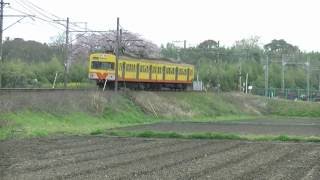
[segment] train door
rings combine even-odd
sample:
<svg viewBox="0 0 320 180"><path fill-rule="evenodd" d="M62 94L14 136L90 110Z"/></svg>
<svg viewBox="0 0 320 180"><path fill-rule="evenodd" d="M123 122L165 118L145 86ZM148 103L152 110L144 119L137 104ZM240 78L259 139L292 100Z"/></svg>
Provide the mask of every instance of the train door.
<svg viewBox="0 0 320 180"><path fill-rule="evenodd" d="M163 80L165 80L166 74L166 67L164 65L162 68L163 78L162 76Z"/></svg>
<svg viewBox="0 0 320 180"><path fill-rule="evenodd" d="M190 69L188 67L187 72L187 81L189 81L189 77Z"/></svg>
<svg viewBox="0 0 320 180"><path fill-rule="evenodd" d="M176 67L175 70L175 79L177 82L178 78L178 73L179 75L178 67Z"/></svg>
<svg viewBox="0 0 320 180"><path fill-rule="evenodd" d="M122 65L122 79L125 80L125 70L126 72L125 64L127 63L123 62Z"/></svg>
<svg viewBox="0 0 320 180"><path fill-rule="evenodd" d="M152 78L152 65L150 65L149 68L149 80L153 79Z"/></svg>
<svg viewBox="0 0 320 180"><path fill-rule="evenodd" d="M138 81L139 77L140 69L140 64L138 62L136 69L136 78Z"/></svg>

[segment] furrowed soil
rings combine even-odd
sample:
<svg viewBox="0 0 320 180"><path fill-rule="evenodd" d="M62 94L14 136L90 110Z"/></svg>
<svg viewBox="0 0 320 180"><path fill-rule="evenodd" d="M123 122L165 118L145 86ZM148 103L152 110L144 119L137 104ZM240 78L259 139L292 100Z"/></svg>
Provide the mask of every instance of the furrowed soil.
<svg viewBox="0 0 320 180"><path fill-rule="evenodd" d="M243 135L253 134L254 135L280 135L303 136L320 136L320 119L258 119L254 120L247 120L212 122L161 122L153 124L147 125L141 125L130 127L116 129L118 130L135 131L146 131L169 132L189 133L206 132L210 132L229 133Z"/></svg>
<svg viewBox="0 0 320 180"><path fill-rule="evenodd" d="M0 93L0 140L0 179L119 179L182 179L320 179L320 143L311 143L267 142L228 140L164 139L148 138L126 138L102 136L91 136L87 134L98 134L111 129L129 131L152 131L186 133L220 132L244 135L288 135L306 137L312 136L320 137L320 103L271 100L264 98L233 93L220 94L208 93L168 92L124 92L116 94L112 92L72 92L64 92L44 92ZM251 116L261 118L256 120L240 120ZM235 120L216 120L228 116ZM130 126L152 122L156 124L143 125ZM278 116L266 119L270 115ZM283 115L283 120L277 117ZM300 118L288 118L295 116ZM83 136L71 136L77 134ZM118 127L129 126L124 128Z"/></svg>
<svg viewBox="0 0 320 180"><path fill-rule="evenodd" d="M191 140L177 139L127 138L96 136L67 136L63 137L37 138L18 140L8 140L0 142L0 179L114 179L179 179L183 180L190 179L320 179L320 144L314 143L256 142L225 140Z"/></svg>

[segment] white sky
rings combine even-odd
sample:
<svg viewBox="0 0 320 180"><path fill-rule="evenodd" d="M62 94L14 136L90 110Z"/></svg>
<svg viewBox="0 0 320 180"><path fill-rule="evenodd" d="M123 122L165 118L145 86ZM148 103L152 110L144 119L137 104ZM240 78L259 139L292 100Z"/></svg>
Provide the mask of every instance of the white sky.
<svg viewBox="0 0 320 180"><path fill-rule="evenodd" d="M139 33L146 39L150 40L158 45L177 40L187 40L187 44L195 45L206 39L210 39L219 40L223 46L231 46L235 41L252 36L261 36L261 45L268 43L273 39L278 39L282 38L294 45L298 45L302 50L309 51L315 50L320 51L320 0L92 0L88 1L76 0L6 0L12 8L17 9L30 14L37 14L19 4L31 2L49 12L63 18L69 17L71 21L84 21L88 22L88 28L95 30L108 30L116 28L116 18L120 16L120 23L123 28L132 32ZM20 37L29 40L34 40L44 42L50 42L50 38L58 34L63 32L64 27L62 26L58 29L48 24L36 19L36 21L26 18L4 32L4 37ZM5 17L4 22L4 28L14 21L18 18ZM18 13L7 7L5 10L5 15Z"/></svg>

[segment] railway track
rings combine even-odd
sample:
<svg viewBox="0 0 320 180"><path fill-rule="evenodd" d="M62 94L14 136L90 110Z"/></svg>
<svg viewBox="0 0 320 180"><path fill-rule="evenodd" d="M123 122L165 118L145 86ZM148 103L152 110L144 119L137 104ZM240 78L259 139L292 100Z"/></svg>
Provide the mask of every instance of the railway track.
<svg viewBox="0 0 320 180"><path fill-rule="evenodd" d="M94 88L0 88L0 92L41 92L58 91L95 91L99 89Z"/></svg>
<svg viewBox="0 0 320 180"><path fill-rule="evenodd" d="M103 91L102 89L94 88L0 88L0 93L7 92L52 92L69 91ZM142 91L161 92L200 92L202 91L186 90L171 90L167 89L163 90L139 90L131 89L128 91ZM129 89L119 89L120 92L124 92L128 90ZM113 91L114 90L107 89L109 90L104 90L108 92Z"/></svg>

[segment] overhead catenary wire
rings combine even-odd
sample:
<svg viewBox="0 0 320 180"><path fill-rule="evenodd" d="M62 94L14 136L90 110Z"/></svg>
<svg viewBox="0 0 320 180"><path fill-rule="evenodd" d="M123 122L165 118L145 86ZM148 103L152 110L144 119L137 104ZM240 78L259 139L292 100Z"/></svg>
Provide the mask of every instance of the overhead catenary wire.
<svg viewBox="0 0 320 180"><path fill-rule="evenodd" d="M60 23L56 23L54 22L43 18L35 15L35 16L32 17L42 21L43 22L45 22L57 29L62 30L60 31L65 31L60 27L56 25L59 24L60 26ZM29 14L23 11L16 9L12 7L7 7L17 12L27 15L29 15Z"/></svg>
<svg viewBox="0 0 320 180"><path fill-rule="evenodd" d="M36 13L39 14L45 18L40 18L43 20L47 20L47 22L53 21L56 19L64 19L40 7L28 0L13 0L16 2L20 5L27 9ZM68 24L73 26L73 28L69 26L70 32L75 31L73 32L79 31L74 27L85 30L86 31L92 32L95 30L90 29L87 27L82 27L77 24L77 22L71 22ZM60 25L65 26L65 24L56 21L55 23ZM98 33L102 34L106 31L97 32L99 31L95 32ZM37 17L39 17L38 15Z"/></svg>
<svg viewBox="0 0 320 180"><path fill-rule="evenodd" d="M50 12L43 9L38 6L37 6L33 3L26 3L25 1L19 0L14 0L15 2L28 11L33 12L31 13L37 14L36 16L40 19L48 22L57 24L63 26L65 26L66 25L60 22L54 21L56 19L64 19L60 17L51 13ZM75 27L69 27L70 30L76 30ZM28 2L30 2L29 0Z"/></svg>
<svg viewBox="0 0 320 180"><path fill-rule="evenodd" d="M24 0L26 1L32 5L33 6L40 10L49 14L52 16L54 16L56 18L62 18L54 14L49 12L50 11L47 11L40 7L36 5L30 1L28 0Z"/></svg>

